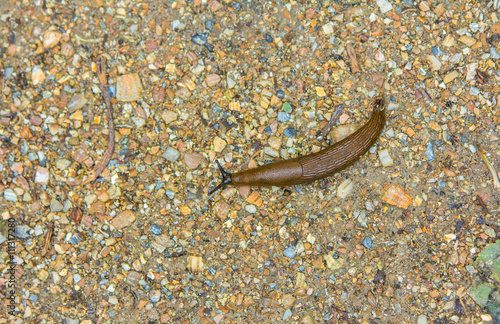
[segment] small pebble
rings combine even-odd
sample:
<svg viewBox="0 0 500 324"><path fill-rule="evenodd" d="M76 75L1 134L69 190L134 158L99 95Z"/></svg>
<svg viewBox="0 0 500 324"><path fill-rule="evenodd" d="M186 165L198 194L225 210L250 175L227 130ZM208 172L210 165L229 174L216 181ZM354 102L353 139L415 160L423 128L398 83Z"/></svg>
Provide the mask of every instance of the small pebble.
<svg viewBox="0 0 500 324"><path fill-rule="evenodd" d="M3 194L4 198L8 201L12 202L16 202L17 200L17 196L15 192L11 189L6 189Z"/></svg>
<svg viewBox="0 0 500 324"><path fill-rule="evenodd" d="M153 224L151 228L151 232L155 235L159 235L163 232L162 231L161 227L156 224Z"/></svg>
<svg viewBox="0 0 500 324"><path fill-rule="evenodd" d="M292 313L290 309L287 309L284 314L283 319L285 321L289 319L292 315Z"/></svg>
<svg viewBox="0 0 500 324"><path fill-rule="evenodd" d="M48 183L49 179L49 173L47 169L43 167L39 166L36 169L35 182L39 184L45 185Z"/></svg>
<svg viewBox="0 0 500 324"><path fill-rule="evenodd" d="M417 319L417 324L426 324L428 323L427 318L425 315L419 315Z"/></svg>
<svg viewBox="0 0 500 324"><path fill-rule="evenodd" d="M253 205L250 204L250 205L245 206L245 210L250 213L253 214L257 212L257 208Z"/></svg>
<svg viewBox="0 0 500 324"><path fill-rule="evenodd" d="M79 94L75 94L68 103L67 107L69 113L72 113L84 107L85 105L88 101L84 95Z"/></svg>
<svg viewBox="0 0 500 324"><path fill-rule="evenodd" d="M283 133L286 137L290 137L292 138L296 136L296 130L294 128L290 127L289 127L285 129Z"/></svg>
<svg viewBox="0 0 500 324"><path fill-rule="evenodd" d="M435 158L434 157L433 147L431 142L429 142L426 149L425 153L427 157L430 162L434 161Z"/></svg>
<svg viewBox="0 0 500 324"><path fill-rule="evenodd" d="M57 199L53 198L50 203L50 210L53 212L58 212L62 210L63 210L63 206Z"/></svg>
<svg viewBox="0 0 500 324"><path fill-rule="evenodd" d="M480 94L480 90L477 88L473 86L471 86L469 92L471 96L476 96Z"/></svg>
<svg viewBox="0 0 500 324"><path fill-rule="evenodd" d="M438 56L442 55L443 53L443 52L439 47L435 46L434 47L433 45L432 50L433 55Z"/></svg>
<svg viewBox="0 0 500 324"><path fill-rule="evenodd" d="M392 3L386 0L376 0L377 5L378 5L381 12L383 14L391 10L392 8Z"/></svg>
<svg viewBox="0 0 500 324"><path fill-rule="evenodd" d="M276 93L276 96L280 99L284 99L285 95L284 91L280 90L279 89Z"/></svg>
<svg viewBox="0 0 500 324"><path fill-rule="evenodd" d="M203 45L207 44L208 36L208 34L206 33L198 33L193 36L191 40L192 42L198 45Z"/></svg>
<svg viewBox="0 0 500 324"><path fill-rule="evenodd" d="M162 157L166 159L168 161L173 162L177 161L180 156L180 152L174 148L172 147L168 147L166 151L162 154Z"/></svg>
<svg viewBox="0 0 500 324"><path fill-rule="evenodd" d="M372 248L372 239L370 237L366 237L362 242L362 243L365 248L370 249Z"/></svg>
<svg viewBox="0 0 500 324"><path fill-rule="evenodd" d="M287 102L286 101L283 105L282 109L287 113L290 114L292 112L292 108L290 104Z"/></svg>
<svg viewBox="0 0 500 324"><path fill-rule="evenodd" d="M205 23L205 28L210 31L214 28L215 24L212 20L207 20Z"/></svg>
<svg viewBox="0 0 500 324"><path fill-rule="evenodd" d="M156 303L160 300L161 296L161 291L159 290L152 290L149 294L149 298L151 302Z"/></svg>
<svg viewBox="0 0 500 324"><path fill-rule="evenodd" d="M28 233L31 229L29 226L25 225L17 225L16 228L15 236L20 239L26 239L30 237L32 236Z"/></svg>
<svg viewBox="0 0 500 324"><path fill-rule="evenodd" d="M288 258L292 258L291 259L295 257L296 255L296 251L295 247L291 246L287 248L284 251L284 256Z"/></svg>
<svg viewBox="0 0 500 324"><path fill-rule="evenodd" d="M280 111L279 113L278 111L277 121L280 122L289 122L290 120L290 114L289 114L285 112Z"/></svg>

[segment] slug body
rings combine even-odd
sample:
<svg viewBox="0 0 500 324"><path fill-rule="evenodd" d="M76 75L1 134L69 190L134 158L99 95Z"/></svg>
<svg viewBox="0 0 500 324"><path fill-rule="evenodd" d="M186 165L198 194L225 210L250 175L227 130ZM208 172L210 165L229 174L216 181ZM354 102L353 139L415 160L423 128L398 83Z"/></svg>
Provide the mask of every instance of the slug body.
<svg viewBox="0 0 500 324"><path fill-rule="evenodd" d="M211 194L217 190L229 184L240 186L286 186L312 182L330 176L354 163L373 146L378 139L385 125L385 111L383 105L383 99L379 98L374 101L373 110L370 120L355 132L342 140L316 153L311 154L292 159L266 164L256 168L244 170L233 174L229 174L223 170L218 161L216 161L223 176L223 181L209 193Z"/></svg>

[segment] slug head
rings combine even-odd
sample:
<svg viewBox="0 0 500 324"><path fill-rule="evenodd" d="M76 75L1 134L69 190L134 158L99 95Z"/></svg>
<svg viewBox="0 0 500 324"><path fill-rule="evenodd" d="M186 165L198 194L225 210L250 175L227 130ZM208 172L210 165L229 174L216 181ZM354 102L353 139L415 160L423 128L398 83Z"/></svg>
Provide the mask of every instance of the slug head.
<svg viewBox="0 0 500 324"><path fill-rule="evenodd" d="M384 103L385 105L384 98L381 96L375 99L374 98L373 105L373 111L379 111L384 110Z"/></svg>
<svg viewBox="0 0 500 324"><path fill-rule="evenodd" d="M222 167L218 160L216 160L216 162L223 178L222 179L221 183L218 185L213 189L209 191L209 195L211 195L218 190L222 188L224 188L228 185L233 183L231 179L231 174L225 171Z"/></svg>

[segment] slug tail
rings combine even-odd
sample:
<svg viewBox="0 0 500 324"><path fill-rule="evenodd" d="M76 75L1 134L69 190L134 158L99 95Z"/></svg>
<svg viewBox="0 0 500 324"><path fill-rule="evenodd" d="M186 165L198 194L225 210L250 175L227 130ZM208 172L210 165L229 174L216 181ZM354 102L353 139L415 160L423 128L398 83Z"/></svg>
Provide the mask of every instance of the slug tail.
<svg viewBox="0 0 500 324"><path fill-rule="evenodd" d="M211 195L218 190L226 187L227 185L232 184L233 184L231 178L231 174L225 171L222 167L218 160L216 160L216 162L223 178L222 179L221 183L220 183L213 189L209 191L209 195Z"/></svg>

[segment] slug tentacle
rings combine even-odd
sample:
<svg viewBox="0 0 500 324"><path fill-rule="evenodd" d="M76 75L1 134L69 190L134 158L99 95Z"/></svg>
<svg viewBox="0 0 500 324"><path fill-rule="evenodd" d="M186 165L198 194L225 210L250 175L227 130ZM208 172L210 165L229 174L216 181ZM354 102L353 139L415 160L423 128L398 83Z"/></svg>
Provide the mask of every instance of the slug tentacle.
<svg viewBox="0 0 500 324"><path fill-rule="evenodd" d="M232 174L229 173L224 170L218 160L216 160L216 162L223 178L222 179L221 183L215 187L215 188L210 191L209 190L209 195L213 194L216 191L222 188L224 188L228 185L233 183L232 182L231 178Z"/></svg>

